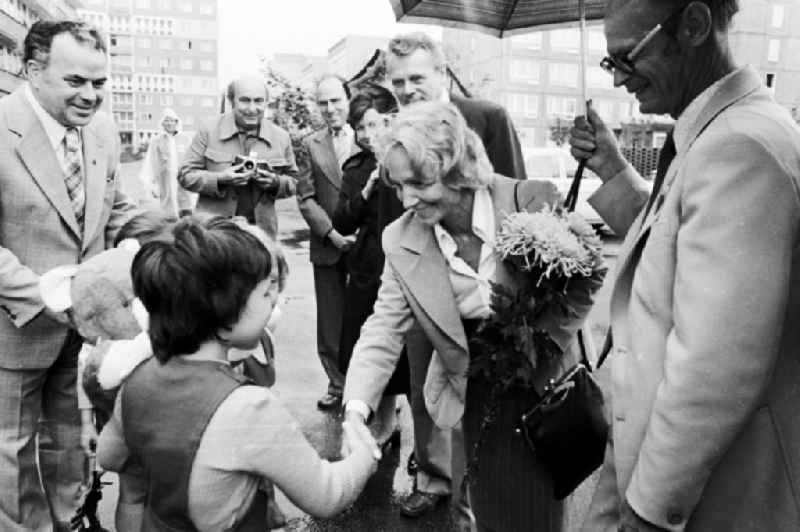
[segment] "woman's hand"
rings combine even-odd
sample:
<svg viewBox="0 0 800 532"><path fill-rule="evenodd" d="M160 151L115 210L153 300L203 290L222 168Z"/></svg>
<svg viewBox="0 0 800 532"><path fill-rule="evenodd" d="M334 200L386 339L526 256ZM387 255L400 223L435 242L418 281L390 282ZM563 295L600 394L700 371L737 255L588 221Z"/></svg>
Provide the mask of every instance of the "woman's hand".
<svg viewBox="0 0 800 532"><path fill-rule="evenodd" d="M376 462L381 458L381 452L374 438L367 427L363 422L350 418L342 423L343 430L342 451L342 456L345 457L355 452L366 452L370 454Z"/></svg>
<svg viewBox="0 0 800 532"><path fill-rule="evenodd" d="M367 200L374 190L377 182L380 178L380 167L376 167L371 174L361 192L363 199Z"/></svg>

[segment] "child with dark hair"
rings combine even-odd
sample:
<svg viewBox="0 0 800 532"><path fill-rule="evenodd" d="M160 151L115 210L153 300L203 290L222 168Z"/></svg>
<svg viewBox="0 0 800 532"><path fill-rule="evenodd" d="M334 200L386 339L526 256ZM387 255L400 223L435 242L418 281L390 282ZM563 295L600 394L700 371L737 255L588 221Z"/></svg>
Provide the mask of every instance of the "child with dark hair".
<svg viewBox="0 0 800 532"><path fill-rule="evenodd" d="M212 220L203 223L188 217L174 224L171 241L158 239L144 245L134 260L132 271L134 291L150 314L149 332L155 356L139 365L124 383L112 418L100 437L98 460L103 467L120 472L133 455L143 464L148 482L144 530L266 530L266 494L259 488L263 480L272 480L298 507L315 516L331 516L353 502L376 466L377 446L368 431L345 425L346 458L333 464L321 459L301 433L295 420L267 388L255 385L232 370L228 361L229 349L252 349L260 340L277 298L278 288L270 254L258 238L231 221Z"/></svg>

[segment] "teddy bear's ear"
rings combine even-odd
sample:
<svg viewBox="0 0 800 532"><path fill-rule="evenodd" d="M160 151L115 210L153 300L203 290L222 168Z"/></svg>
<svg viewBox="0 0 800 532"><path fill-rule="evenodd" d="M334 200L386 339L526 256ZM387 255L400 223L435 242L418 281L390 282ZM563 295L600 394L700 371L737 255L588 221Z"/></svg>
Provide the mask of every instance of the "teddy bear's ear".
<svg viewBox="0 0 800 532"><path fill-rule="evenodd" d="M41 275L39 281L39 286L41 297L46 307L55 312L63 312L72 307L71 288L72 280L78 270L78 265L66 265L57 267Z"/></svg>

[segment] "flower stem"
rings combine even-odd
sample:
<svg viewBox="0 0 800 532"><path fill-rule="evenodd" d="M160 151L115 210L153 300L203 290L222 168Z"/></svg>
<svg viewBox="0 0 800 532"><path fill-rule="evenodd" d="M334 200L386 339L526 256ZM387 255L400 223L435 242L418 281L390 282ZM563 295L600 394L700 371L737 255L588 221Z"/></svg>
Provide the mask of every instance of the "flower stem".
<svg viewBox="0 0 800 532"><path fill-rule="evenodd" d="M494 382L491 386L487 399L483 406L483 415L478 438L473 445L472 454L467 464L464 480L467 486L471 486L475 484L479 467L479 454L487 433L494 423L496 419L500 392L503 385Z"/></svg>

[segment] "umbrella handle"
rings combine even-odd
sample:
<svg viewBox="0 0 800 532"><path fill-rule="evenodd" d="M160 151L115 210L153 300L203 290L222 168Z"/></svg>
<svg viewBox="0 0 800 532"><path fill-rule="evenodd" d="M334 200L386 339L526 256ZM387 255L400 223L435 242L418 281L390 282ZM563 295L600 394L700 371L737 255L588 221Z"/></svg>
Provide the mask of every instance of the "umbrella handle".
<svg viewBox="0 0 800 532"><path fill-rule="evenodd" d="M577 206L578 194L586 163L586 159L581 159L566 198L564 201L564 208L569 212L573 212Z"/></svg>

